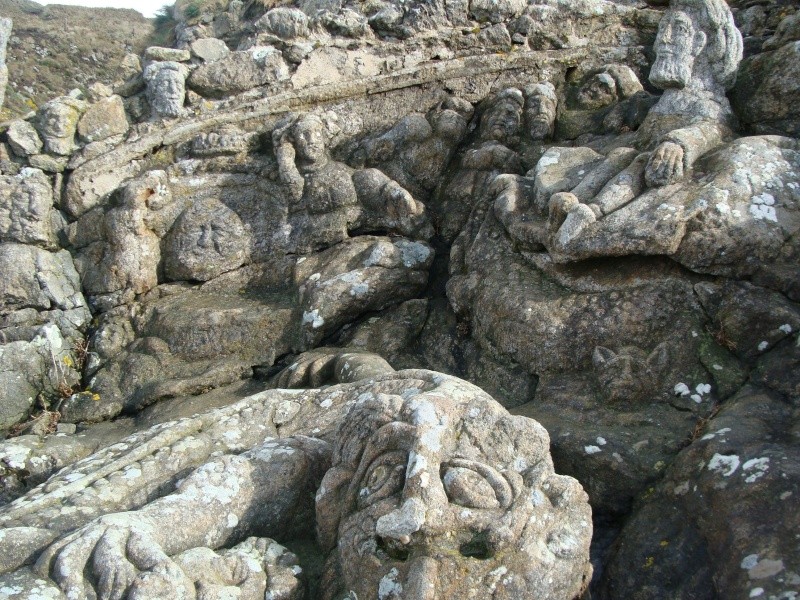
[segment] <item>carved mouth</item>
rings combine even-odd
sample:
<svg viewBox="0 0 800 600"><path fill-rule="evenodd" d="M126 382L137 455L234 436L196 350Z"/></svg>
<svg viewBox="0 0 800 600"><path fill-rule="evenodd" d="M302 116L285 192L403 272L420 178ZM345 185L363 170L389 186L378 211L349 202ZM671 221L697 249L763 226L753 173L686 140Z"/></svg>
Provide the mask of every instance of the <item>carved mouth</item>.
<svg viewBox="0 0 800 600"><path fill-rule="evenodd" d="M493 557L495 553L493 547L489 542L487 532L482 532L474 535L471 540L463 544L459 548L460 554L465 557L480 560L487 560Z"/></svg>
<svg viewBox="0 0 800 600"><path fill-rule="evenodd" d="M378 550L382 552L391 559L403 562L407 561L410 555L410 551L407 546L403 545L399 541L378 536L376 539L376 543Z"/></svg>

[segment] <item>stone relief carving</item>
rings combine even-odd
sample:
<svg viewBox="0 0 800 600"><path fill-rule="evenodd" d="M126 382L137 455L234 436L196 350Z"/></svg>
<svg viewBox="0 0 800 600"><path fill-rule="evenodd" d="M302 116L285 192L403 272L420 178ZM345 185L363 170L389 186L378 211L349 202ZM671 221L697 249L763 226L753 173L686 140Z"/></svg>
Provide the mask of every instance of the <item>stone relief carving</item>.
<svg viewBox="0 0 800 600"><path fill-rule="evenodd" d="M388 229L404 235L416 233L422 237L429 237L431 233L424 206L399 184L377 169L354 169L330 157L328 147L332 126L314 113L290 117L276 127L272 136L281 179L288 187L291 199L289 210L290 222L300 237L313 230L313 243L320 247L346 239L350 230L361 228L376 230Z"/></svg>
<svg viewBox="0 0 800 600"><path fill-rule="evenodd" d="M183 114L186 95L186 79L188 75L187 67L178 62L170 61L151 62L145 69L143 75L146 85L146 93L153 119L169 119L178 117Z"/></svg>
<svg viewBox="0 0 800 600"><path fill-rule="evenodd" d="M255 600L266 591L297 588L289 573L276 581L268 566L292 567L291 558L269 561L269 540L238 542L257 531L278 537L292 530L292 522L309 526L310 490L316 490L316 522L320 546L328 556L322 581L322 598L365 597L401 598L451 594L520 598L574 598L584 591L592 572L587 555L592 526L586 495L574 479L554 474L546 431L532 419L512 416L480 389L455 378L426 371L395 372L377 355L318 351L290 366L279 383L325 382L326 377L355 383L297 393L281 390L263 392L230 407L142 432L60 474L47 488L33 491L0 511L6 572L43 552L34 566L40 577L50 575L67 597L148 598L215 597L224 592ZM47 522L47 512L57 496L76 507L75 519ZM174 487L174 477L189 465L200 466ZM83 509L89 490L102 488L102 497ZM322 411L319 418L308 419L311 411ZM210 549L233 546L214 555ZM53 587L40 578L38 586Z"/></svg>

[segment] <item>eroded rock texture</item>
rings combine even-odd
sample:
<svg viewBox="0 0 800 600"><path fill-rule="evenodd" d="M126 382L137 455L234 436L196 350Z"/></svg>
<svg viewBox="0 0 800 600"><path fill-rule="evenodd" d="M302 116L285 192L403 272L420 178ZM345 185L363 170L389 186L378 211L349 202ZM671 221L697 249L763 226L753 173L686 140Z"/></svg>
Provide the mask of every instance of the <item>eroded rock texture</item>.
<svg viewBox="0 0 800 600"><path fill-rule="evenodd" d="M800 11L786 3L560 1L348 4L299 3L273 8L237 1L176 4L176 48L156 47L126 61L114 88L99 84L51 100L31 116L0 125L0 431L11 436L0 444L0 588L13 597L178 598L576 598L588 588L600 599L747 598L790 600L799 594L797 425L800 311L800 152L796 96Z"/></svg>

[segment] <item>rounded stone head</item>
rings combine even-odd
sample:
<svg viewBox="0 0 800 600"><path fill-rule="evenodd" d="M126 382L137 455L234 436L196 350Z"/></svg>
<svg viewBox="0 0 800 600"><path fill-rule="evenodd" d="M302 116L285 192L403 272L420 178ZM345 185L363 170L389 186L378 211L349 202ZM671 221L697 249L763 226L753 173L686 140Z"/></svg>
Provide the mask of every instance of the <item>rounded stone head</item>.
<svg viewBox="0 0 800 600"><path fill-rule="evenodd" d="M154 118L175 118L182 114L186 95L185 82L188 72L187 68L179 63L168 61L150 63L146 68L143 75L146 83L146 93Z"/></svg>
<svg viewBox="0 0 800 600"><path fill-rule="evenodd" d="M320 543L331 552L330 563L338 564L339 582L328 581L331 599L350 593L359 598L402 599L488 598L512 600L543 598L574 599L584 590L592 570L587 559L591 532L591 514L586 495L574 479L554 474L546 431L536 421L513 415L476 387L447 378L431 391L421 392L412 386L401 396L365 393L347 415L339 431L333 466L324 478L316 499Z"/></svg>
<svg viewBox="0 0 800 600"><path fill-rule="evenodd" d="M508 142L519 133L522 122L524 99L521 91L515 88L509 88L500 92L486 111L481 119L480 126L481 140L495 140L501 142Z"/></svg>
<svg viewBox="0 0 800 600"><path fill-rule="evenodd" d="M49 152L60 155L69 155L74 149L74 139L78 121L85 106L81 102L69 97L65 96L50 101L41 108L38 115L38 129L45 143L45 149Z"/></svg>
<svg viewBox="0 0 800 600"><path fill-rule="evenodd" d="M555 89L549 82L534 84L526 88L525 117L530 138L534 140L541 140L551 137L554 131L558 102Z"/></svg>
<svg viewBox="0 0 800 600"><path fill-rule="evenodd" d="M737 69L742 57L742 39L729 8L723 0L672 0L669 9L662 18L654 46L656 57L649 78L654 85L663 89L673 88L700 87L713 90L717 88L726 89L733 85Z"/></svg>
<svg viewBox="0 0 800 600"><path fill-rule="evenodd" d="M306 114L299 118L292 128L291 135L296 152L297 158L306 163L315 163L322 160L326 155L326 149L329 138L326 127L321 118L312 114Z"/></svg>

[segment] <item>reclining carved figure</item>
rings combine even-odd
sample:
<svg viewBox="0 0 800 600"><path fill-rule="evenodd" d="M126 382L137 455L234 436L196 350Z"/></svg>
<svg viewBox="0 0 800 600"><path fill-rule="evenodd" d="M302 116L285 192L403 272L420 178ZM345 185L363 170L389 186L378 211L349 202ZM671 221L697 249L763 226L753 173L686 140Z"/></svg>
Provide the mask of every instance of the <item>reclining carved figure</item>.
<svg viewBox="0 0 800 600"><path fill-rule="evenodd" d="M551 250L562 251L589 225L635 200L649 188L668 186L682 180L698 159L732 139L735 120L724 91L733 85L742 53L742 40L727 6L722 0L673 0L661 21L655 44L656 58L650 73L650 82L666 91L652 108L637 132L633 148L616 148L589 170L582 181L571 191L555 194L549 200L549 206L531 206L529 214L523 215L520 208L529 204L515 197L525 192L525 186L504 184L494 187L497 198L494 211L504 224L536 220L537 216L548 219L547 228L538 228L540 234L525 236L537 238Z"/></svg>
<svg viewBox="0 0 800 600"><path fill-rule="evenodd" d="M299 233L313 231L314 243L322 247L338 242L348 237L348 231L358 228L373 229L391 229L405 235L415 234L430 238L432 230L424 212L425 206L413 198L408 191L377 169L354 169L330 157L327 148L331 136L325 121L313 113L299 116L291 116L277 126L272 135L281 180L288 186L291 201L289 208L290 223Z"/></svg>
<svg viewBox="0 0 800 600"><path fill-rule="evenodd" d="M337 353L323 350L306 354L279 377L279 385L320 383L328 376L352 382L314 390L268 390L225 408L152 428L75 464L0 511L0 567L9 572L35 560L40 586L49 575L69 598L181 598L264 597L264 585L254 586L243 561L207 550L229 547L250 536L290 536L312 523L315 509L319 546L327 558L321 586L325 600L349 598L546 598L570 600L581 594L590 579L591 514L586 495L574 479L554 474L546 431L535 421L510 414L477 387L450 376L422 370L394 372L385 361L372 354ZM224 570L229 581L210 587L197 570ZM206 568L201 557L212 556Z"/></svg>

